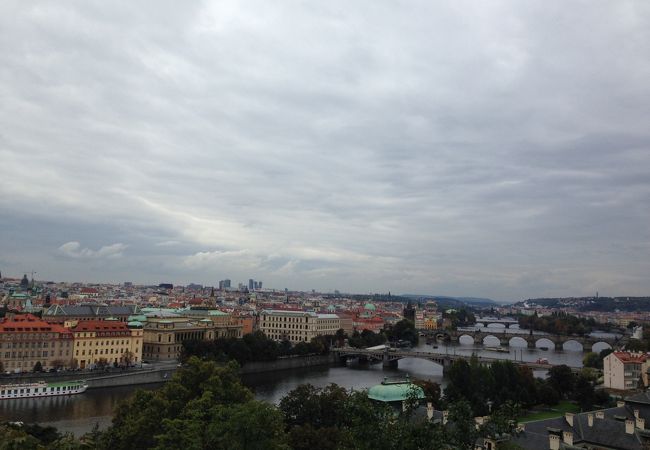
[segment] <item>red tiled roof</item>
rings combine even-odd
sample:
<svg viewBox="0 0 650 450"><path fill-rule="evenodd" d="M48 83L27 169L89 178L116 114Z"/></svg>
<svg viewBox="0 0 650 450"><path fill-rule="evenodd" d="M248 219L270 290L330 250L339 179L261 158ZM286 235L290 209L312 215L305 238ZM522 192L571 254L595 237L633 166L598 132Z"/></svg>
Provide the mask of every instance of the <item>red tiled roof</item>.
<svg viewBox="0 0 650 450"><path fill-rule="evenodd" d="M7 332L53 332L65 335L70 335L70 331L62 326L46 322L31 314L25 314L21 315L16 315L10 320L5 318L0 321L0 333Z"/></svg>
<svg viewBox="0 0 650 450"><path fill-rule="evenodd" d="M646 354L639 353L621 352L614 352L615 356L624 363L642 363L646 361L648 357Z"/></svg>

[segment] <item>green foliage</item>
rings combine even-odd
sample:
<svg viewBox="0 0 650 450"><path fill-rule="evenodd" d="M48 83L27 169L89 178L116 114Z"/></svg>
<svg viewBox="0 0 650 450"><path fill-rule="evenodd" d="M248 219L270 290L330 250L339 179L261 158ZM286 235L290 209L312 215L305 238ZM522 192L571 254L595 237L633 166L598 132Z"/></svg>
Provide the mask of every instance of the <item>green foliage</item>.
<svg viewBox="0 0 650 450"><path fill-rule="evenodd" d="M480 415L485 415L489 413L488 400L496 408L509 401L527 407L537 404L539 400L538 393L538 386L530 369L526 367L518 367L509 361L500 361L492 363L489 367L480 365L476 357L472 357L469 362L464 360L458 360L453 363L448 373L449 383L445 391L446 400L452 402L463 399L468 401L475 414Z"/></svg>
<svg viewBox="0 0 650 450"><path fill-rule="evenodd" d="M267 337L261 330L246 335L242 338L220 338L213 341L197 340L190 340L184 341L181 356L182 362L193 356L213 361L224 362L231 360L235 360L242 366L251 361L274 361L280 356L317 354L327 354L329 350L329 342L334 338L329 336L319 336L312 339L309 343L301 342L292 347L288 341L277 342Z"/></svg>
<svg viewBox="0 0 650 450"><path fill-rule="evenodd" d="M449 319L451 323L451 329L455 330L459 327L463 327L472 325L476 323L476 320L474 314L465 308L461 308L460 310L455 310L449 313L445 312L442 314L443 319Z"/></svg>
<svg viewBox="0 0 650 450"><path fill-rule="evenodd" d="M383 332L375 333L373 331L365 329L360 334L357 330L353 334L348 340L348 344L353 347L358 348L362 348L371 347L383 344L386 342L387 338Z"/></svg>
<svg viewBox="0 0 650 450"><path fill-rule="evenodd" d="M600 354L598 354L594 352L588 352L583 358L583 366L587 367L596 368L601 368L602 370L603 364L602 360L599 355Z"/></svg>
<svg viewBox="0 0 650 450"><path fill-rule="evenodd" d="M582 336L591 332L597 325L593 318L581 318L562 312L555 312L550 315L540 317L536 315L530 316L519 316L519 324L520 328L547 332L552 334L573 335ZM598 324L599 329L606 326Z"/></svg>
<svg viewBox="0 0 650 450"><path fill-rule="evenodd" d="M102 433L98 447L108 449L181 448L185 449L224 448L217 445L219 441L214 433L219 431L224 418L235 416L241 418L242 414L251 414L251 408L259 409L258 403L253 401L253 394L241 384L237 371L237 363L230 363L224 367L210 361L203 361L193 356L186 363L162 389L155 391L137 391L135 395L118 406L112 425L106 432ZM249 436L243 441L233 441L231 448L272 448L278 448L272 435L267 436L268 440L255 447L255 439L263 439L259 433L256 438ZM261 424L266 427L265 433L277 433L271 426L281 416L275 409L263 411L266 421ZM251 404L255 405L243 410L234 407Z"/></svg>
<svg viewBox="0 0 650 450"><path fill-rule="evenodd" d="M385 333L389 341L397 341L401 340L410 342L413 346L417 345L419 338L419 334L415 328L414 322L404 319L396 323L388 329Z"/></svg>
<svg viewBox="0 0 650 450"><path fill-rule="evenodd" d="M33 368L33 372L42 372L43 370L42 363L39 361L37 361L34 366Z"/></svg>
<svg viewBox="0 0 650 450"><path fill-rule="evenodd" d="M575 385L575 377L570 367L566 365L559 365L551 368L548 372L548 382L558 393L562 398L567 398L569 394L573 392Z"/></svg>

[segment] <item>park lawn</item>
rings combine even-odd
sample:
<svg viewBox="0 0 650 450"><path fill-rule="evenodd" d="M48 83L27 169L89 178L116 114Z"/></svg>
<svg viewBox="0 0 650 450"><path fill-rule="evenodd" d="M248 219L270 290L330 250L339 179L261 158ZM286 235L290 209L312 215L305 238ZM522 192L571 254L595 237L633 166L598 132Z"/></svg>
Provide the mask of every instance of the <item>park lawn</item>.
<svg viewBox="0 0 650 450"><path fill-rule="evenodd" d="M576 413L580 412L579 406L571 402L567 401L562 401L557 404L547 411L538 411L530 413L520 418L519 422L523 423L528 422L547 419L561 417L567 412Z"/></svg>

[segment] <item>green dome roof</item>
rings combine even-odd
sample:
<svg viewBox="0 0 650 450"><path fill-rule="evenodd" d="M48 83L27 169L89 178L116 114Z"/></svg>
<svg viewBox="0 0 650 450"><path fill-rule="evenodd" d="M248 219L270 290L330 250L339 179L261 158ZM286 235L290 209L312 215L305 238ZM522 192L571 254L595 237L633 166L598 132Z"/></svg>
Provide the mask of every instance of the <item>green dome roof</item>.
<svg viewBox="0 0 650 450"><path fill-rule="evenodd" d="M376 307L371 303L367 303L364 307L365 310L370 310L375 311L376 309Z"/></svg>
<svg viewBox="0 0 650 450"><path fill-rule="evenodd" d="M385 378L381 384L371 387L368 392L368 398L383 402L399 402L403 401L416 394L418 399L424 399L425 397L423 389L407 380L397 381L389 381Z"/></svg>

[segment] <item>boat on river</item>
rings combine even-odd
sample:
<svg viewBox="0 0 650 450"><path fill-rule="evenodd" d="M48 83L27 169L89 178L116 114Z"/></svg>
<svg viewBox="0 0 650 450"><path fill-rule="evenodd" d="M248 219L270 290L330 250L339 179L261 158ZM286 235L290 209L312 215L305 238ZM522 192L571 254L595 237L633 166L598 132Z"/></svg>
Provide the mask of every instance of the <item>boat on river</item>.
<svg viewBox="0 0 650 450"><path fill-rule="evenodd" d="M81 380L77 381L49 382L42 381L31 383L5 384L0 385L0 400L9 399L43 397L66 395L70 395L82 393L89 387L86 381Z"/></svg>
<svg viewBox="0 0 650 450"><path fill-rule="evenodd" d="M485 347L484 350L489 351L500 352L505 353L509 353L509 350L505 348L501 347Z"/></svg>

